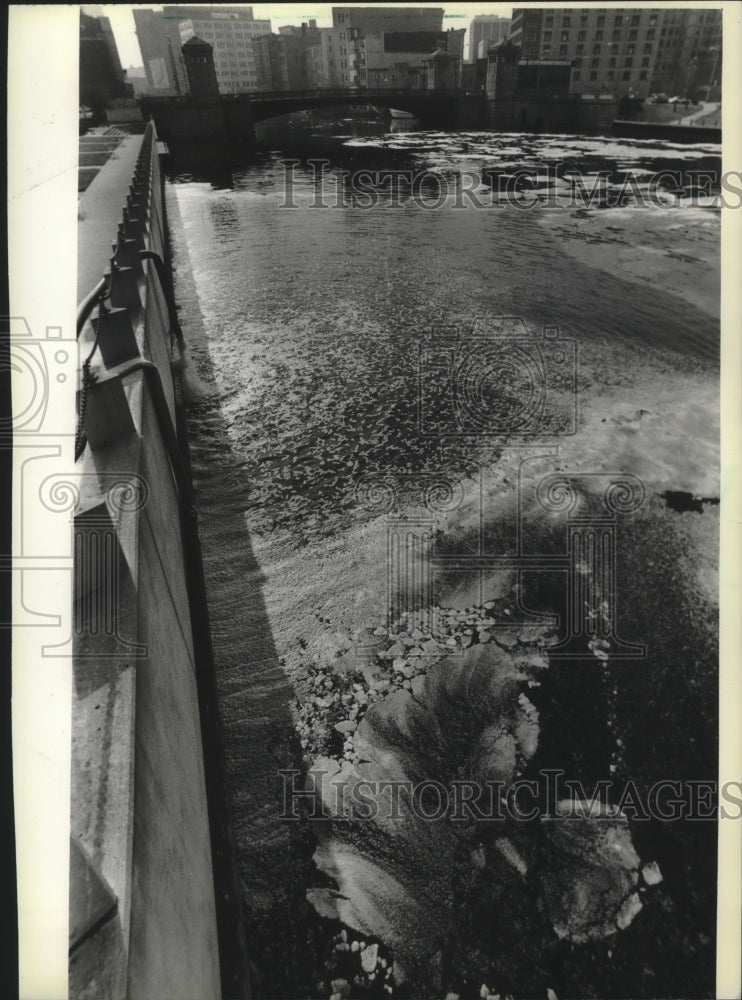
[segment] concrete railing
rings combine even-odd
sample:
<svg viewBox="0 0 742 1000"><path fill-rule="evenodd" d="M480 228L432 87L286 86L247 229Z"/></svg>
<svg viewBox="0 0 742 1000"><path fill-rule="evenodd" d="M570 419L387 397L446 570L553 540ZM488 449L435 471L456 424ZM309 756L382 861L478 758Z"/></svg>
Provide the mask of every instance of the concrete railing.
<svg viewBox="0 0 742 1000"><path fill-rule="evenodd" d="M171 361L178 348L179 333L167 268L163 186L154 125L147 125L106 275L77 316L80 360L74 523L75 567L74 663L70 899L70 997L207 999L221 997L219 905L214 866L214 814L224 812L208 785L219 765L214 726L218 715L200 608L204 600L196 527Z"/></svg>

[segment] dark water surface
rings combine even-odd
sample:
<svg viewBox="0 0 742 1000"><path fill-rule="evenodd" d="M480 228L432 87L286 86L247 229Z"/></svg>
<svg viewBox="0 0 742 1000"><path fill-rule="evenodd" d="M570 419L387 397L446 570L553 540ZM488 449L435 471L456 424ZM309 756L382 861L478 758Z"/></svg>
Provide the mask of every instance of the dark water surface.
<svg viewBox="0 0 742 1000"><path fill-rule="evenodd" d="M460 210L450 196L435 210L422 205L421 191L436 199L436 178L489 169L506 175L522 165L545 173L558 162L587 173L606 168L618 188L627 170L679 169L715 162L715 148L556 136L387 132L381 124L326 121L265 129L259 150L173 150L169 197L179 306L189 352L191 448L233 790L233 814L257 982L262 996L330 996L322 971L330 933L307 912L305 889L316 882L309 834L276 822L277 766L292 766L301 755L292 736L293 677L281 665L289 650L286 605L274 612L265 596L266 578L280 578L282 562L305 550L329 551L370 517L359 492L369 479L441 474L452 484L470 475L480 462L495 462L502 444L477 439L469 449L428 436L420 422L421 339L445 327L490 332L497 317L521 317L531 338L548 325L581 345L581 391L598 393L602 378L615 389L651 370L713 380L718 353L718 323L707 313L658 288L638 293L635 283L570 259L533 210L506 204ZM507 959L497 965L497 934L483 968L508 969L503 982L516 996L543 995L548 985L560 996L710 996L713 991L714 830L707 827L683 838L661 824L634 835L673 877L661 904L609 944L540 946L531 929L500 928ZM674 587L660 567L645 580L664 616L649 684L646 664L628 671L620 700L633 775L646 783L668 776L661 769L675 761L671 777L699 776L715 765L715 653L707 648L707 625L694 631L689 616L714 613L712 608L681 602L682 580ZM595 729L605 718L603 681L562 667L555 670L540 707L545 724L542 765L574 768L590 757L585 776L593 778L611 759ZM427 172L416 195L404 176L377 185L373 207L362 207L343 170ZM296 601L297 617L325 593L324 571L308 564ZM679 648L691 678L695 701L678 692L673 673ZM654 627L631 578L636 628ZM657 530L648 519L635 526L640 546L657 544ZM340 571L360 586L366 565L349 570L352 552ZM321 190L312 157L328 160ZM662 540L669 558L679 543L671 531ZM663 750L656 761L649 759L654 738ZM573 727L583 725L588 738L581 741ZM666 637L687 631L675 645ZM665 719L652 737L653 720Z"/></svg>

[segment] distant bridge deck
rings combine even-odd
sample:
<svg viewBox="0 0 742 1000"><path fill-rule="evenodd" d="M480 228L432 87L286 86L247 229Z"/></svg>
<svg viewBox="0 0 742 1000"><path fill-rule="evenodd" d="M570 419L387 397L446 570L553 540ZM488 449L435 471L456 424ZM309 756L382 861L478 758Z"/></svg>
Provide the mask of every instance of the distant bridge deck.
<svg viewBox="0 0 742 1000"><path fill-rule="evenodd" d="M496 128L500 130L521 131L528 128L581 132L610 128L615 114L615 101L585 101L580 95L539 91L522 91L499 99L482 91L458 88L445 89L361 88L310 89L195 96L143 96L139 103L145 118L152 117L157 124L158 132L167 141L252 141L255 137L254 124L296 112L341 105L366 105L408 112L420 120L426 128Z"/></svg>
<svg viewBox="0 0 742 1000"><path fill-rule="evenodd" d="M146 105L171 104L190 104L218 100L226 104L249 104L253 121L258 122L274 117L302 110L344 104L368 104L420 113L455 107L463 100L470 100L484 97L483 93L469 90L455 89L418 90L394 88L329 88L290 91L246 92L231 94L220 94L218 98L195 97L191 95L183 97L147 97L142 100Z"/></svg>

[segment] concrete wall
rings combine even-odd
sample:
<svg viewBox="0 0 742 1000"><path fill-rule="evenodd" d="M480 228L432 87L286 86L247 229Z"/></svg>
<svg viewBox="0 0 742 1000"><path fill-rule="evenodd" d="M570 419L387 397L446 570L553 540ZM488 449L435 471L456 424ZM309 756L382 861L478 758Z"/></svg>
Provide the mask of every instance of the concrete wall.
<svg viewBox="0 0 742 1000"><path fill-rule="evenodd" d="M111 1000L202 1000L221 997L216 905L198 678L181 511L189 496L175 450L176 398L170 367L171 337L167 300L154 265L147 261L111 274L111 301L121 308L102 318L98 349L91 359L99 381L88 391L84 426L88 441L76 465L80 487L74 525L76 545L72 791L71 818L75 864L71 881L70 996ZM115 260L130 259L137 246L165 254L162 184L152 125L143 137L125 231L134 244L119 243ZM80 336L82 358L92 349L96 312Z"/></svg>

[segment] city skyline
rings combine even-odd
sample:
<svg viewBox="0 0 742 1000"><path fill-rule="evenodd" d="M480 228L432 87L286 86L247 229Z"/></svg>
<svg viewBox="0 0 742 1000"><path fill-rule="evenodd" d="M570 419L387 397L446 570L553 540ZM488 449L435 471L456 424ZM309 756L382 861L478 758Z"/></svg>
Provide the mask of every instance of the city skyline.
<svg viewBox="0 0 742 1000"><path fill-rule="evenodd" d="M139 4L135 5L104 4L100 5L81 5L87 9L94 7L110 20L122 66L126 68L140 68L143 63L134 26L133 10L138 9L162 10L163 4ZM332 27L332 8L339 4L325 3L271 4L259 3L233 6L252 7L255 19L269 19L274 33L283 25L303 23L315 19L318 27ZM473 18L478 15L493 15L510 18L513 4L475 2L462 4L418 3L401 3L391 5L401 7L444 7L444 28L466 27L465 50L468 43L468 29ZM375 6L371 3L351 6Z"/></svg>

